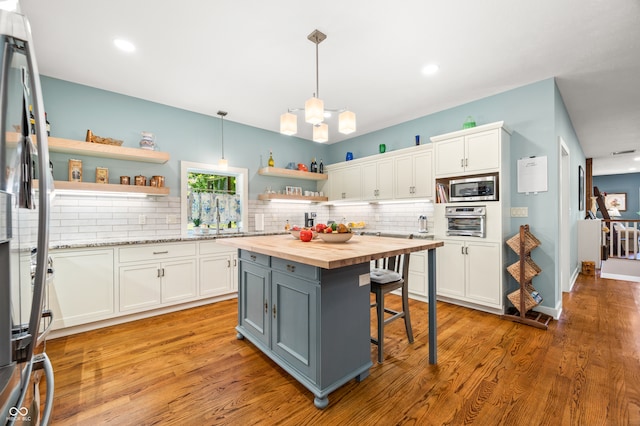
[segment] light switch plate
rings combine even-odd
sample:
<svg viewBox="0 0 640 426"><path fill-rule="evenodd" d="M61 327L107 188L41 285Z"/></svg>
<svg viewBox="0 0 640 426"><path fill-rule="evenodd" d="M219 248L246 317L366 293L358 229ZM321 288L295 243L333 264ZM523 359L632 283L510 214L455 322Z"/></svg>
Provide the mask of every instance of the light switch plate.
<svg viewBox="0 0 640 426"><path fill-rule="evenodd" d="M511 217L528 217L528 207L512 207L511 210Z"/></svg>

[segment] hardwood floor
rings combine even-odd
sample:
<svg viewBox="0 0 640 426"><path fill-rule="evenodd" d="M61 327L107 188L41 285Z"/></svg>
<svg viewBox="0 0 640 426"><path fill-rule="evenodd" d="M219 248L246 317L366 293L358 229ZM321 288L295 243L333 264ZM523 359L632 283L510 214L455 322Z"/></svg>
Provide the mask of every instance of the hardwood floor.
<svg viewBox="0 0 640 426"><path fill-rule="evenodd" d="M320 411L313 406L313 395L247 341L236 340L236 300L225 302L49 341L46 348L55 368L55 401L51 425L96 425L101 424L136 425L275 425L370 425L462 425L640 425L640 284L580 276L572 292L563 297L564 312L558 321L552 321L547 331L503 320L496 316L444 303L438 305L439 365L428 365L427 304L411 301L411 312L415 343L407 343L402 321L393 322L386 328L385 363L376 364L376 347L372 346L371 358L374 363L370 376L360 383L353 380L329 395L329 407Z"/></svg>

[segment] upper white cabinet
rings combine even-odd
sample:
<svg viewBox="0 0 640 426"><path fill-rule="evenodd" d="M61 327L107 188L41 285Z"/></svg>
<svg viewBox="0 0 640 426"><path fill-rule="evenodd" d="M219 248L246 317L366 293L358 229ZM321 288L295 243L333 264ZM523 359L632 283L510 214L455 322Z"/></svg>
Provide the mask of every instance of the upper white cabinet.
<svg viewBox="0 0 640 426"><path fill-rule="evenodd" d="M431 146L424 146L424 148L412 153L398 156L394 158L395 167L394 196L396 199L409 198L429 198L433 196L434 187L433 164L433 154Z"/></svg>
<svg viewBox="0 0 640 426"><path fill-rule="evenodd" d="M435 155L435 177L459 176L466 174L473 174L488 173L500 171L503 159L503 139L509 135L503 127L503 122L498 122L430 138L434 145Z"/></svg>
<svg viewBox="0 0 640 426"><path fill-rule="evenodd" d="M329 178L326 184L317 188L329 194L329 201L378 201L394 199L421 198L432 198L435 186L433 168L433 147L429 144L407 148L350 161L327 166L327 171Z"/></svg>
<svg viewBox="0 0 640 426"><path fill-rule="evenodd" d="M329 188L329 200L335 200L348 201L359 200L362 198L361 177L361 164L355 164L353 165L341 166L334 169L329 172L328 180Z"/></svg>
<svg viewBox="0 0 640 426"><path fill-rule="evenodd" d="M367 162L362 164L361 168L362 184L362 196L364 200L385 200L393 198L394 163L391 158L386 158Z"/></svg>

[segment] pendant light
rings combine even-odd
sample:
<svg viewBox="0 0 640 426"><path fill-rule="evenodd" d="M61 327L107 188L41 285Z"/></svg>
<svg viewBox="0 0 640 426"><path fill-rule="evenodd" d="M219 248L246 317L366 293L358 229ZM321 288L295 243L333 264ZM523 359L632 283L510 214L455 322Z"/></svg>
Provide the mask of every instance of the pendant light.
<svg viewBox="0 0 640 426"><path fill-rule="evenodd" d="M221 122L221 153L222 155L218 162L218 166L221 168L226 169L228 166L228 161L225 159L224 154L224 132L223 128L224 118L227 114L227 112L223 111L218 111L216 114L220 116Z"/></svg>
<svg viewBox="0 0 640 426"><path fill-rule="evenodd" d="M319 74L318 45L328 37L323 33L316 29L307 38L316 45L316 92L305 103L304 109L305 117L305 121L313 126L313 141L318 142L328 142L328 125L325 121L325 114L333 112L340 113L338 119L338 129L340 133L349 134L356 131L356 120L355 113L346 109L334 109L324 108L324 102L320 99L319 88ZM289 108L288 111L280 116L280 134L293 135L297 133L297 116L292 113L303 110L303 108Z"/></svg>

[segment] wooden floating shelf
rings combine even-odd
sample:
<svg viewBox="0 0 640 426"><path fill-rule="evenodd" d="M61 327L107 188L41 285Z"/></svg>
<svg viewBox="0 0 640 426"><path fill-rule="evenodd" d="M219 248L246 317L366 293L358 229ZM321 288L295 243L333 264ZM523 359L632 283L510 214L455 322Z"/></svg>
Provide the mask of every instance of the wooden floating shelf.
<svg viewBox="0 0 640 426"><path fill-rule="evenodd" d="M144 162L162 164L166 163L170 158L169 154L165 152L103 144L80 141L54 137L48 137L49 151L77 155L81 155L104 158L109 158L121 160ZM7 139L10 143L16 144L20 137L20 133L8 132ZM35 136L32 137L35 143Z"/></svg>
<svg viewBox="0 0 640 426"><path fill-rule="evenodd" d="M160 187L160 188L148 186L127 185L113 184L102 184L90 182L80 182L58 181L54 181L54 185L55 189L70 191L89 191L98 193L101 192L111 192L137 194L143 194L157 196L168 196L170 192L170 188L166 187ZM38 180L35 181L35 187L38 188Z"/></svg>
<svg viewBox="0 0 640 426"><path fill-rule="evenodd" d="M260 175L276 177L281 177L298 179L313 180L317 181L324 180L328 180L328 174L315 173L303 171L282 168L270 167L265 167L258 170L258 174Z"/></svg>
<svg viewBox="0 0 640 426"><path fill-rule="evenodd" d="M316 202L324 202L328 201L328 197L312 196L307 196L291 195L271 193L269 194L259 194L258 197L259 200L267 201L276 200L289 200L294 201L298 200Z"/></svg>

